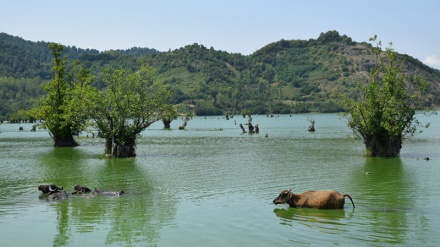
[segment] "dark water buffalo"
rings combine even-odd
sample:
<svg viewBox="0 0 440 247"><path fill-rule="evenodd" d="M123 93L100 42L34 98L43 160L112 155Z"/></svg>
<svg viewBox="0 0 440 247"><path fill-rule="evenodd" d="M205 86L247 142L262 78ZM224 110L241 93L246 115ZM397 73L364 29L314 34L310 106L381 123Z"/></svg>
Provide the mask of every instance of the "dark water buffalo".
<svg viewBox="0 0 440 247"><path fill-rule="evenodd" d="M59 200L67 199L68 197L68 195L66 191L62 191L58 192L52 193L48 196L48 200L52 201Z"/></svg>
<svg viewBox="0 0 440 247"><path fill-rule="evenodd" d="M91 192L91 191L88 187L82 186L81 186L77 184L77 185L74 186L74 190L76 191L72 192L72 194L82 194Z"/></svg>
<svg viewBox="0 0 440 247"><path fill-rule="evenodd" d="M124 191L116 192L107 192L99 190L98 191L95 187L95 191L94 189L93 194L101 196L119 196L125 194L125 192Z"/></svg>
<svg viewBox="0 0 440 247"><path fill-rule="evenodd" d="M290 205L290 207L305 208L330 209L343 209L345 202L345 197L348 197L351 201L354 209L355 207L354 203L350 195L346 194L342 194L336 191L332 190L307 191L300 194L295 194L289 190L283 190L273 201L274 204L282 204L286 203Z"/></svg>
<svg viewBox="0 0 440 247"><path fill-rule="evenodd" d="M48 185L40 185L38 186L38 190L42 191L42 193L46 194L50 194L58 192L64 189L63 188L63 187L60 188L58 187L54 184L50 184Z"/></svg>

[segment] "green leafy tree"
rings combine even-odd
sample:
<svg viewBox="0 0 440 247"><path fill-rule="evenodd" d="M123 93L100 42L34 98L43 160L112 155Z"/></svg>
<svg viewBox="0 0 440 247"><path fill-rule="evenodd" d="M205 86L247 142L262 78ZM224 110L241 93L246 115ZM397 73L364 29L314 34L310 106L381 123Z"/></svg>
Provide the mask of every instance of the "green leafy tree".
<svg viewBox="0 0 440 247"><path fill-rule="evenodd" d="M150 68L143 68L135 72L130 70L121 68L111 71L109 70L105 71L104 80L106 87L103 91L94 90L89 97L91 107L90 115L101 134L106 140L106 147L105 152L109 157L116 158L132 157L136 156L135 149L135 145L136 139L139 134L153 123L160 119L164 116L172 114L173 110L171 103L170 105L171 93L166 88L157 83L154 71Z"/></svg>
<svg viewBox="0 0 440 247"><path fill-rule="evenodd" d="M353 129L354 133L363 138L368 156L391 157L395 157L399 156L402 145L403 138L413 136L416 132L418 127L428 127L429 124L423 126L415 117L416 111L422 109L422 102L427 85L427 82L416 76L408 76L404 74L404 61L398 58L397 54L390 46L383 51L381 42L377 40L377 35L369 40L377 45L371 49L375 59L375 65L370 71L370 78L368 82L360 85L360 94L357 99L347 100L345 103L349 111L348 126Z"/></svg>
<svg viewBox="0 0 440 247"><path fill-rule="evenodd" d="M48 130L54 142L54 147L72 147L78 145L73 136L78 134L84 129L87 122L85 109L86 105L84 104L83 97L90 88L90 84L93 79L87 71L81 68L75 76L67 76L66 69L67 58L62 56L62 52L64 48L61 44L50 43L49 47L53 56L53 78L44 88L48 94L36 101L38 106L24 113L40 121L40 127Z"/></svg>

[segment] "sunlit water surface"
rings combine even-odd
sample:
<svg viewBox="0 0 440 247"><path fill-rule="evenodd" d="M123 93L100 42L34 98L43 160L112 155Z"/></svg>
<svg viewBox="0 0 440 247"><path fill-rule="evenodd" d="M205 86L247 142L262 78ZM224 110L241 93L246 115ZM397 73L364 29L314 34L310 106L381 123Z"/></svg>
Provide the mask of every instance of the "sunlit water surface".
<svg viewBox="0 0 440 247"><path fill-rule="evenodd" d="M365 158L362 140L353 137L344 120L334 113L309 115L253 116L253 124L259 124L260 134L242 134L238 124L247 122L241 115L228 120L221 117L196 117L189 121L186 130L178 130L181 119L173 121L171 130L164 130L161 122L157 122L141 134L137 141L137 158L108 160L103 158L104 140L83 134L76 139L82 145L75 148L53 148L51 139L46 131L30 132L31 124L0 124L0 246L246 246L438 246L440 242L440 157L439 153L440 135L440 116L419 116L420 121L431 121L431 127L415 137L404 141L400 159ZM348 200L343 210L292 209L284 205L273 205L272 201L283 189L292 189L295 193L313 189L332 189L351 194L356 205L354 210ZM72 196L67 200L50 202L36 189L39 184L55 183L72 193L75 184L111 191L124 190L128 194L118 197L81 198ZM317 131L313 133L307 131L309 117L315 118ZM23 126L25 131L18 131L19 126Z"/></svg>

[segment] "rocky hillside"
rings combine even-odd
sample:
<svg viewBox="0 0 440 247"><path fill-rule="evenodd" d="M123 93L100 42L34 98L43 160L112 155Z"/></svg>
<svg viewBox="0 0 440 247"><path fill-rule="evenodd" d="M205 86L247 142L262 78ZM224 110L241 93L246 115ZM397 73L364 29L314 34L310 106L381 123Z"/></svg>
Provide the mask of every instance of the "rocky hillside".
<svg viewBox="0 0 440 247"><path fill-rule="evenodd" d="M364 42L355 42L350 38L335 31L320 34L319 39L301 40L282 40L269 44L248 56L220 51L197 44L193 44L172 51L162 52L147 48L134 48L127 50L98 51L66 46L65 52L71 63L78 60L96 75L96 86L102 87L101 74L103 68L108 67L112 68L125 67L134 69L146 64L157 68L159 79L174 92L173 103L178 104L195 106L195 112L199 115L238 114L244 111L261 114L274 113L315 112L332 112L344 110L338 104L340 94L354 95L356 91L356 84L367 80L369 69L374 66L370 51L371 45ZM47 43L26 41L6 34L0 34L0 118L13 118L19 109L30 108L32 100L42 95L41 84L51 79L51 58ZM405 71L409 74L417 74L425 78L430 82L429 94L426 98L426 106L440 106L440 71L431 68L408 55L399 55L405 63Z"/></svg>

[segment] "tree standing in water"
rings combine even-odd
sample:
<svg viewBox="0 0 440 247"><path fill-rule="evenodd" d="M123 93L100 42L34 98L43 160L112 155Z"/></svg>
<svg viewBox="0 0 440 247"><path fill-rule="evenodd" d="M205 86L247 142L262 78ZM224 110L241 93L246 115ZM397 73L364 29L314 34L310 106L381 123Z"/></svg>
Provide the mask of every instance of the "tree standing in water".
<svg viewBox="0 0 440 247"><path fill-rule="evenodd" d="M162 120L165 129L170 129L171 127L171 123L177 116L177 110L173 108L172 109L170 112L165 112L161 114L162 116Z"/></svg>
<svg viewBox="0 0 440 247"><path fill-rule="evenodd" d="M23 113L41 121L40 127L48 130L54 142L54 147L73 147L78 145L73 137L85 129L87 119L84 102L82 99L89 89L93 78L87 70L81 68L75 76L67 77L66 69L67 57L60 57L64 47L60 44L50 43L49 47L53 56L53 80L46 84L44 88L47 92L47 95L36 102L36 107Z"/></svg>
<svg viewBox="0 0 440 247"><path fill-rule="evenodd" d="M430 124L422 125L415 117L416 111L422 109L422 102L427 85L427 82L416 76L405 76L403 69L403 61L398 59L397 54L391 47L387 48L383 52L381 43L376 36L369 40L373 42L377 45L371 49L375 59L375 65L370 71L370 79L367 83L360 85L360 94L357 99L347 100L345 103L350 114L348 121L348 126L353 129L354 133L358 136L362 137L366 146L366 156L395 157L399 156L402 145L403 138L414 135L418 127L428 127Z"/></svg>
<svg viewBox="0 0 440 247"><path fill-rule="evenodd" d="M107 87L102 91L94 90L90 97L90 115L101 134L106 140L106 147L105 152L110 157L115 158L136 157L135 144L138 133L139 134L153 123L161 119L163 115L172 114L173 109L170 103L171 93L161 85L155 82L155 74L151 68L143 68L137 71L133 71L123 68L112 71L105 71L104 81Z"/></svg>

